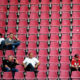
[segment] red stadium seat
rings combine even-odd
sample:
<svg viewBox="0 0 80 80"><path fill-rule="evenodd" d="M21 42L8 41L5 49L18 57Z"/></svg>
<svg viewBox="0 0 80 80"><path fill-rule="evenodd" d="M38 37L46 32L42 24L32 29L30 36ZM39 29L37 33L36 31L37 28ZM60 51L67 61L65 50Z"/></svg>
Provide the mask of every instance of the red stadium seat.
<svg viewBox="0 0 80 80"><path fill-rule="evenodd" d="M49 71L49 75L48 76L49 80L55 80L59 77L58 76L56 71Z"/></svg>
<svg viewBox="0 0 80 80"><path fill-rule="evenodd" d="M62 34L61 41L70 41L70 34Z"/></svg>
<svg viewBox="0 0 80 80"><path fill-rule="evenodd" d="M18 10L18 6L10 6L9 11L10 12L16 12L17 14Z"/></svg>
<svg viewBox="0 0 80 80"><path fill-rule="evenodd" d="M73 24L71 25L76 26L80 26L80 22L79 24L80 20L76 19L73 19Z"/></svg>
<svg viewBox="0 0 80 80"><path fill-rule="evenodd" d="M1 0L0 3L0 5L8 5L8 0Z"/></svg>
<svg viewBox="0 0 80 80"><path fill-rule="evenodd" d="M1 27L5 28L6 24L4 20L0 20L0 27Z"/></svg>
<svg viewBox="0 0 80 80"><path fill-rule="evenodd" d="M6 14L4 13L0 13L0 21L1 19L4 20L6 19Z"/></svg>
<svg viewBox="0 0 80 80"><path fill-rule="evenodd" d="M65 26L70 26L70 20L62 20L62 24L60 24L64 27Z"/></svg>
<svg viewBox="0 0 80 80"><path fill-rule="evenodd" d="M17 57L18 63L22 65L24 60L24 57L20 56L22 57L18 56Z"/></svg>
<svg viewBox="0 0 80 80"><path fill-rule="evenodd" d="M55 48L59 48L59 43L56 41L51 41L50 46L50 48L55 49Z"/></svg>
<svg viewBox="0 0 80 80"><path fill-rule="evenodd" d="M40 71L42 72L38 72L37 76L38 80L45 80L46 78L46 72Z"/></svg>
<svg viewBox="0 0 80 80"><path fill-rule="evenodd" d="M21 6L19 11L22 12L28 12L28 6L22 5ZM20 0L23 1L24 1L24 0ZM25 0L26 1L28 0ZM25 2L25 4L26 4L26 3Z"/></svg>
<svg viewBox="0 0 80 80"><path fill-rule="evenodd" d="M70 5L63 5L62 7L62 11L70 11Z"/></svg>
<svg viewBox="0 0 80 80"><path fill-rule="evenodd" d="M3 52L4 51L0 50L0 57L3 57Z"/></svg>
<svg viewBox="0 0 80 80"><path fill-rule="evenodd" d="M73 27L73 29L72 33L80 33L80 27Z"/></svg>
<svg viewBox="0 0 80 80"><path fill-rule="evenodd" d="M59 37L57 33L55 34L56 33L52 33L50 37L50 41L59 41Z"/></svg>
<svg viewBox="0 0 80 80"><path fill-rule="evenodd" d="M62 0L62 4L70 4L71 1L69 0L65 0L67 1L63 0Z"/></svg>
<svg viewBox="0 0 80 80"><path fill-rule="evenodd" d="M5 28L0 28L0 32L1 34L5 34Z"/></svg>
<svg viewBox="0 0 80 80"><path fill-rule="evenodd" d="M12 72L4 72L3 75L3 79L6 80L13 79L12 76Z"/></svg>
<svg viewBox="0 0 80 80"><path fill-rule="evenodd" d="M52 0L51 4L60 4L60 0Z"/></svg>
<svg viewBox="0 0 80 80"><path fill-rule="evenodd" d="M27 13L23 12L20 12L19 19L28 19Z"/></svg>
<svg viewBox="0 0 80 80"><path fill-rule="evenodd" d="M52 7L51 11L59 11L60 10L60 6L58 5L52 5Z"/></svg>
<svg viewBox="0 0 80 80"><path fill-rule="evenodd" d="M22 65L18 65L17 64L16 69L18 69L18 72L24 72L24 67Z"/></svg>
<svg viewBox="0 0 80 80"><path fill-rule="evenodd" d="M39 54L37 55L42 56L47 56L48 55L47 50L43 49L45 50L40 49L39 52Z"/></svg>
<svg viewBox="0 0 80 80"><path fill-rule="evenodd" d="M51 27L50 33L59 33L59 28L57 27Z"/></svg>
<svg viewBox="0 0 80 80"><path fill-rule="evenodd" d="M38 19L38 14L34 12L31 12L30 17L30 19ZM32 10L31 9L31 11L32 11Z"/></svg>
<svg viewBox="0 0 80 80"><path fill-rule="evenodd" d="M8 19L17 19L17 17L16 13L9 13Z"/></svg>
<svg viewBox="0 0 80 80"><path fill-rule="evenodd" d="M80 4L80 0L73 0L72 3L75 4Z"/></svg>
<svg viewBox="0 0 80 80"><path fill-rule="evenodd" d="M77 42L73 41L72 46L72 48L80 48L80 42Z"/></svg>
<svg viewBox="0 0 80 80"><path fill-rule="evenodd" d="M44 1L46 0L41 0L41 4L49 4L49 0Z"/></svg>
<svg viewBox="0 0 80 80"><path fill-rule="evenodd" d="M31 0L30 4L35 4L33 5L39 4L39 0Z"/></svg>
<svg viewBox="0 0 80 80"><path fill-rule="evenodd" d="M0 6L0 12L5 12L6 14L7 10L7 6Z"/></svg>
<svg viewBox="0 0 80 80"><path fill-rule="evenodd" d="M37 35L29 35L28 41L37 41Z"/></svg>
<svg viewBox="0 0 80 80"><path fill-rule="evenodd" d="M31 80L35 79L35 75L34 72L26 72L26 74L25 78L29 80Z"/></svg>
<svg viewBox="0 0 80 80"><path fill-rule="evenodd" d="M70 33L70 27L62 27L61 32L62 33Z"/></svg>
<svg viewBox="0 0 80 80"><path fill-rule="evenodd" d="M73 48L72 50L72 54L70 55L74 56L77 52L78 55L80 55L79 52L80 54L80 49Z"/></svg>
<svg viewBox="0 0 80 80"><path fill-rule="evenodd" d="M2 58L0 56L0 65L2 65L3 61L2 63Z"/></svg>
<svg viewBox="0 0 80 80"><path fill-rule="evenodd" d="M79 18L80 16L80 12L78 12L74 11L72 14L72 18Z"/></svg>
<svg viewBox="0 0 80 80"><path fill-rule="evenodd" d="M48 12L49 10L49 6L47 5L42 5L41 8L41 12ZM49 3L48 2L48 4L49 4Z"/></svg>
<svg viewBox="0 0 80 80"><path fill-rule="evenodd" d="M73 5L73 6L72 10L75 11L79 11L80 9L80 5ZM78 4L79 4L79 3L78 2Z"/></svg>
<svg viewBox="0 0 80 80"><path fill-rule="evenodd" d="M39 39L39 41L48 41L48 36L44 34L40 34Z"/></svg>
<svg viewBox="0 0 80 80"><path fill-rule="evenodd" d="M18 0L10 0L10 3L8 4L13 5L18 5Z"/></svg>
<svg viewBox="0 0 80 80"><path fill-rule="evenodd" d="M14 78L14 79L18 80L19 79L24 79L24 75L23 72L16 72Z"/></svg>
<svg viewBox="0 0 80 80"><path fill-rule="evenodd" d="M78 34L74 33L72 37L72 40L75 41L79 41L80 39L80 34Z"/></svg>
<svg viewBox="0 0 80 80"><path fill-rule="evenodd" d="M20 3L22 5L28 5L29 1L28 3L28 0L21 0Z"/></svg>
<svg viewBox="0 0 80 80"><path fill-rule="evenodd" d="M69 19L70 17L70 13L68 12L62 12L62 19Z"/></svg>
<svg viewBox="0 0 80 80"><path fill-rule="evenodd" d="M16 54L16 58L17 57L21 56L19 57L25 57L25 51L23 50L17 50Z"/></svg>

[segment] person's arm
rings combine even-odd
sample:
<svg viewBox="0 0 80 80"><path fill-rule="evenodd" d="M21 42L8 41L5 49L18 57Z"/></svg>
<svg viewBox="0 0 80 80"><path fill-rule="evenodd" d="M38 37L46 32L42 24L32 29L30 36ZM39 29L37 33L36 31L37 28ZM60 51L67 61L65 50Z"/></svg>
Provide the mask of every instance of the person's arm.
<svg viewBox="0 0 80 80"><path fill-rule="evenodd" d="M4 66L10 70L10 67L7 65Z"/></svg>
<svg viewBox="0 0 80 80"><path fill-rule="evenodd" d="M27 58L23 61L23 65L25 69L27 66L26 67L27 62Z"/></svg>
<svg viewBox="0 0 80 80"><path fill-rule="evenodd" d="M24 62L23 64L24 68L26 68L26 64Z"/></svg>
<svg viewBox="0 0 80 80"><path fill-rule="evenodd" d="M18 64L20 63L18 61L15 57L14 59L15 63Z"/></svg>
<svg viewBox="0 0 80 80"><path fill-rule="evenodd" d="M39 62L35 65L35 69L36 67L37 69L40 64L40 62Z"/></svg>

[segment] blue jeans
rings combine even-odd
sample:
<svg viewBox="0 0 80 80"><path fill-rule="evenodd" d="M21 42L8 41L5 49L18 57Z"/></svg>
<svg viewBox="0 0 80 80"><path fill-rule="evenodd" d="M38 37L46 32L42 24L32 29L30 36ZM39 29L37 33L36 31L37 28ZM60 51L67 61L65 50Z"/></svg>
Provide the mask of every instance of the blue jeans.
<svg viewBox="0 0 80 80"><path fill-rule="evenodd" d="M6 49L12 49L14 52L15 48L16 48L20 45L20 41L17 42L10 45L6 46Z"/></svg>
<svg viewBox="0 0 80 80"><path fill-rule="evenodd" d="M1 43L0 48L0 49L4 49L5 43L4 39Z"/></svg>
<svg viewBox="0 0 80 80"><path fill-rule="evenodd" d="M2 71L8 72L12 71L13 72L18 72L18 70L14 68L13 67L10 71L10 69L6 67L2 69L4 70Z"/></svg>

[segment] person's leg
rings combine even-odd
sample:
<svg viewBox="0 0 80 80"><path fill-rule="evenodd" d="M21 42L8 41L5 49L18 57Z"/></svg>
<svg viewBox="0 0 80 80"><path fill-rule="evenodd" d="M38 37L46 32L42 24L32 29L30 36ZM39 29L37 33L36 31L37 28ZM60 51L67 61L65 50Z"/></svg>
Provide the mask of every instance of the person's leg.
<svg viewBox="0 0 80 80"><path fill-rule="evenodd" d="M8 72L12 71L8 68L6 67L2 69L4 72Z"/></svg>
<svg viewBox="0 0 80 80"><path fill-rule="evenodd" d="M80 67L79 66L78 71L80 71Z"/></svg>
<svg viewBox="0 0 80 80"><path fill-rule="evenodd" d="M4 49L5 43L5 41L2 41L0 47L2 49Z"/></svg>
<svg viewBox="0 0 80 80"><path fill-rule="evenodd" d="M12 50L16 50L14 49L20 45L20 41L17 42L12 44Z"/></svg>

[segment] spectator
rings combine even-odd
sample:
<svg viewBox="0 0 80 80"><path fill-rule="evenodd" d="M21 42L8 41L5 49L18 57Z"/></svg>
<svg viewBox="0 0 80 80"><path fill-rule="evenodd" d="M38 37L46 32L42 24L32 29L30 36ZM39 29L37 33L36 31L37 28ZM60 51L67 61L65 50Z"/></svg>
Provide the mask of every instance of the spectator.
<svg viewBox="0 0 80 80"><path fill-rule="evenodd" d="M72 59L71 66L71 72L74 71L80 71L80 59L78 54L75 54L74 58Z"/></svg>
<svg viewBox="0 0 80 80"><path fill-rule="evenodd" d="M15 67L16 67L17 64L18 66L18 60L17 62L16 58L14 58L11 54L10 56L9 54L8 59L3 60L3 65L2 69L4 72L8 72L12 71L12 72L14 76L15 72L19 72L18 71Z"/></svg>
<svg viewBox="0 0 80 80"><path fill-rule="evenodd" d="M20 45L20 42L17 37L12 34L14 33L10 33L9 39L8 37L5 41L6 49L9 49L16 50L14 49ZM15 39L12 38L15 37Z"/></svg>
<svg viewBox="0 0 80 80"><path fill-rule="evenodd" d="M33 57L33 53L29 53L29 57L25 58L24 62L23 60L23 65L26 71L31 71L38 72L37 69L40 64L39 60L37 58Z"/></svg>
<svg viewBox="0 0 80 80"><path fill-rule="evenodd" d="M3 48L5 44L5 40L6 39L2 38L2 34L0 32L0 49L4 49Z"/></svg>

